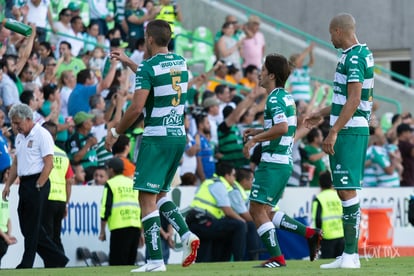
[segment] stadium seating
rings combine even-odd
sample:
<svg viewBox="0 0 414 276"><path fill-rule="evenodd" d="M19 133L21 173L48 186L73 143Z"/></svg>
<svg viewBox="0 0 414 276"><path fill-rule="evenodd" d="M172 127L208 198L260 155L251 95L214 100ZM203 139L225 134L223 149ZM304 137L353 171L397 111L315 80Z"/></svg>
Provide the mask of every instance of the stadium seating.
<svg viewBox="0 0 414 276"><path fill-rule="evenodd" d="M198 41L193 43L192 59L188 60L188 64L191 65L198 63L202 63L204 66L204 72L208 71L212 68L215 61L215 58L213 46L209 45L204 42Z"/></svg>
<svg viewBox="0 0 414 276"><path fill-rule="evenodd" d="M199 26L194 29L192 37L196 40L201 40L206 42L210 44L213 44L214 42L214 38L212 33L210 29L204 26Z"/></svg>
<svg viewBox="0 0 414 276"><path fill-rule="evenodd" d="M206 72L212 68L215 61L214 48L214 38L211 30L204 26L199 26L194 29L192 33L192 54L191 58L187 60L188 65L202 64L203 67L201 71Z"/></svg>
<svg viewBox="0 0 414 276"><path fill-rule="evenodd" d="M193 47L191 40L192 38L192 32L188 30L185 29L181 24L177 23L174 30L175 32L175 39L174 44L175 42L174 51L175 53L184 57L188 56L187 53L191 54Z"/></svg>

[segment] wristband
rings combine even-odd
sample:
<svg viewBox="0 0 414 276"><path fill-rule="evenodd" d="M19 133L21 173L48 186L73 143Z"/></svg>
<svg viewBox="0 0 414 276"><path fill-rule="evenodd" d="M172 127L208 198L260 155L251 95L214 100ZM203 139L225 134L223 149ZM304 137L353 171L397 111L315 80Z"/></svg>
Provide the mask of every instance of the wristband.
<svg viewBox="0 0 414 276"><path fill-rule="evenodd" d="M116 132L116 128L111 128L110 130L112 134L114 137L115 138L117 138L121 135Z"/></svg>

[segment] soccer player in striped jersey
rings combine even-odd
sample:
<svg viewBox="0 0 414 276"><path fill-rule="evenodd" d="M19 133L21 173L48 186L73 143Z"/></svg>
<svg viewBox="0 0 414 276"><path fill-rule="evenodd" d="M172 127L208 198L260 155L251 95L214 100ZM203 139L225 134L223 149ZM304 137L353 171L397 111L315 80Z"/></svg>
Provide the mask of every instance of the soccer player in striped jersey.
<svg viewBox="0 0 414 276"><path fill-rule="evenodd" d="M167 47L171 37L171 29L169 24L162 20L154 20L148 24L145 35L145 40L148 59L144 60L139 66L135 64L120 51L111 52L111 56L125 62L136 74L136 80L135 91L132 102L117 127L108 132L105 147L110 150L120 134L125 132L143 111L145 118L145 125L141 144L136 164L136 170L134 178L134 189L139 190L139 196L146 247L150 253L148 263L130 272L151 272L166 271L161 248L160 231L161 226L160 214L164 216L180 235L183 245L183 255L182 266L186 267L192 264L195 260L200 241L198 237L189 231L187 224L175 204L166 198L166 194L170 189L170 185L185 149L186 141L186 134L184 126L184 105L186 101L188 82L188 76L187 65L183 57L169 52Z"/></svg>
<svg viewBox="0 0 414 276"><path fill-rule="evenodd" d="M307 237L310 253L310 261L314 260L318 252L321 238L321 233L319 229L312 229L295 220L278 210L273 213L273 209L282 195L293 169L292 150L297 123L296 106L293 97L284 88L290 72L290 68L287 60L284 56L273 54L266 57L259 79L259 85L266 89L268 95L264 112L264 129L249 128L245 130L244 137L247 141L243 149L245 156L249 157L250 149L258 143L262 144L262 153L260 162L256 172L250 195L250 213L253 219L260 237L270 254L270 258L259 266L266 268L276 268L286 266L285 260L277 240L275 228L283 229Z"/></svg>
<svg viewBox="0 0 414 276"><path fill-rule="evenodd" d="M360 204L356 190L361 188L364 165L369 135L369 122L371 113L374 81L374 61L372 53L365 44L360 44L355 33L355 20L351 14L342 13L337 15L331 20L329 28L332 43L335 47L344 50L338 62L334 80L332 105L308 116L305 120L305 124L309 127L317 125L324 116L330 115L330 130L322 145L323 150L329 155L334 187L337 191L343 206L343 218L345 245L343 254L332 263L321 265L321 268L360 268L358 249L359 228L360 220Z"/></svg>

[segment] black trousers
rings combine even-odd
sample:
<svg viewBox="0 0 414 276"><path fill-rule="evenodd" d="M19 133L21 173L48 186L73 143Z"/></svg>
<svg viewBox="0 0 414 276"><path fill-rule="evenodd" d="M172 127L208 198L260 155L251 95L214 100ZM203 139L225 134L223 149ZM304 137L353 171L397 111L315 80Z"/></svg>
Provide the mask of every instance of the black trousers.
<svg viewBox="0 0 414 276"><path fill-rule="evenodd" d="M198 221L192 218L187 215L186 219L190 230L200 238L200 245L197 256L196 262L211 262L230 261L231 256L233 256L234 261L239 261L243 260L246 244L247 225L242 221L233 218L225 217L220 219L208 220L203 219Z"/></svg>
<svg viewBox="0 0 414 276"><path fill-rule="evenodd" d="M321 254L320 258L323 259L331 258L335 258L339 256L343 253L344 247L344 238L339 238L330 240L322 239L321 244Z"/></svg>
<svg viewBox="0 0 414 276"><path fill-rule="evenodd" d="M43 213L42 225L44 228L47 234L62 252L64 252L63 245L61 239L61 235L62 221L64 217L66 209L66 202L59 201L47 200L45 209Z"/></svg>
<svg viewBox="0 0 414 276"><path fill-rule="evenodd" d="M0 238L0 263L1 265L1 260L5 254L6 254L8 249L8 245L5 240L1 237Z"/></svg>
<svg viewBox="0 0 414 276"><path fill-rule="evenodd" d="M44 261L45 267L64 267L69 260L59 248L54 243L50 238L41 224L42 216L49 193L50 189L50 184L49 179L40 190L35 187L39 174L30 176L20 177L19 194L18 214L21 231L24 238L24 251L22 261L16 268L32 268L34 262L36 251Z"/></svg>
<svg viewBox="0 0 414 276"><path fill-rule="evenodd" d="M135 227L129 227L125 228L117 229L111 231L110 238L110 246L109 261L109 265L134 265L136 260L138 246L139 242L140 234L140 229Z"/></svg>

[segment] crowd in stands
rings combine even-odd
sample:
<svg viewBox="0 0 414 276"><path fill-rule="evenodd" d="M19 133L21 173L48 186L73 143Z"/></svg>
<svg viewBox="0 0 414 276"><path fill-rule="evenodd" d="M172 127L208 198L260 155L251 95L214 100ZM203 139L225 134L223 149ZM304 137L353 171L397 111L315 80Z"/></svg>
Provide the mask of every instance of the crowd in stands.
<svg viewBox="0 0 414 276"><path fill-rule="evenodd" d="M104 165L113 155L124 160L124 176L133 177L136 159L143 130L143 117L138 118L126 134L120 137L110 153L105 150L104 143L107 130L118 123L132 96L135 84L133 71L120 62L110 58L110 51L125 51L137 65L143 60L145 53L145 42L144 31L147 22L153 19L163 19L169 22L174 30L175 22L184 20L185 16L173 0L160 0L157 6L150 0L137 0L115 1L115 13L110 12L106 1L88 0L90 12L87 26L81 16L79 2L72 2L57 12L57 20L53 19L49 1L27 0L24 5L8 7L6 15L30 25L33 29L32 35L26 38L0 26L0 140L0 147L5 154L0 154L0 182L4 183L13 152L15 131L11 128L8 113L12 105L21 102L30 106L34 112L35 120L38 124L51 120L59 126L56 144L67 152L73 167L75 183L79 185L104 185L108 178ZM260 17L252 16L242 25L235 16L229 15L224 20L221 30L217 30L214 49L216 61L212 69L191 79L188 87L186 120L187 146L177 173L180 178L175 185L197 185L215 176L217 163L223 162L233 164L237 176L251 175L260 160L260 145L254 148L252 158L247 160L243 154L243 130L250 127L262 128L266 93L259 85L259 74L266 49L265 36L260 31ZM329 169L329 158L322 150L321 145L329 126L328 117L316 129L306 129L301 120L309 113L330 104L331 86L311 81L311 68L315 61L313 55L314 44L310 44L302 53L292 55L290 59L292 70L288 87L297 104L298 123L293 150L294 170L287 186L294 187L304 186L319 187L319 175ZM374 112L371 122L371 132L365 167L364 187L387 187L414 186L414 123L411 113L394 114L388 125L381 125ZM174 38L168 48L174 51ZM114 28L107 29L112 21ZM247 96L253 92L254 98Z"/></svg>

